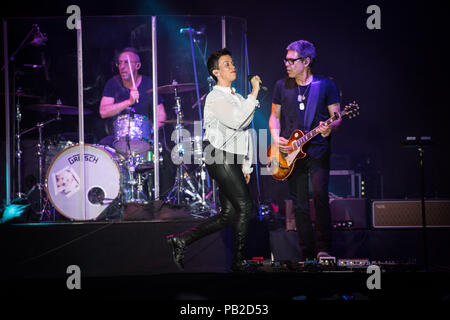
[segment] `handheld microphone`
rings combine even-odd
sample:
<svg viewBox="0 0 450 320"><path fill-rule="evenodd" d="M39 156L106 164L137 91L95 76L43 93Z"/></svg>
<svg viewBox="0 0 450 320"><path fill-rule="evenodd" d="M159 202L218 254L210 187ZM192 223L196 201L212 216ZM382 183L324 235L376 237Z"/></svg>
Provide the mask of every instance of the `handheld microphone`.
<svg viewBox="0 0 450 320"><path fill-rule="evenodd" d="M260 79L260 88L265 91L269 90L268 89L267 87L262 85L262 81ZM248 75L248 81L251 82L251 79L256 76L254 75Z"/></svg>
<svg viewBox="0 0 450 320"><path fill-rule="evenodd" d="M202 30L198 31L193 28L189 28L190 27L186 28L180 28L180 29L179 33L182 34L189 34L191 31L193 35L202 35L204 34L204 30Z"/></svg>

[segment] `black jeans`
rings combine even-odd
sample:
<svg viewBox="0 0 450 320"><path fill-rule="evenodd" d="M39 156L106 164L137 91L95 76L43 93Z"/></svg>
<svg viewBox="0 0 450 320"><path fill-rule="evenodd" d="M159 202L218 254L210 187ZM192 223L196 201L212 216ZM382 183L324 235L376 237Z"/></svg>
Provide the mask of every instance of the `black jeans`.
<svg viewBox="0 0 450 320"><path fill-rule="evenodd" d="M217 149L213 149L211 156L215 157L218 163L212 163L207 155L206 167L211 177L216 180L219 190L219 196L221 207L220 213L207 219L189 230L183 233L182 236L187 245L205 236L213 233L231 225L233 229L233 239L234 245L233 264L246 259L248 222L251 217L252 209L252 200L242 172L241 165L237 163L238 156L232 154L228 154L224 151ZM204 148L210 143L205 142Z"/></svg>
<svg viewBox="0 0 450 320"><path fill-rule="evenodd" d="M315 258L317 252L323 251L330 252L331 248L332 236L331 217L329 205L328 187L329 181L329 152L318 159L312 159L306 158L298 161L295 169L288 181L289 189L289 198L293 200L297 231L299 236L299 244L302 251L302 255L304 259L310 259ZM314 235L309 208L309 188L308 173L311 178L312 195L315 212L315 230L317 243L314 240Z"/></svg>

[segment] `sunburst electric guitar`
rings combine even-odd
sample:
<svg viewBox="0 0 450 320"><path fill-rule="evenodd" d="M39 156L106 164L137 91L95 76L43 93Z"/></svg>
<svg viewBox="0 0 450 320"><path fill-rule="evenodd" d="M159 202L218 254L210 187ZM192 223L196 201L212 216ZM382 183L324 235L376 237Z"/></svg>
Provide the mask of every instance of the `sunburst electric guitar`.
<svg viewBox="0 0 450 320"><path fill-rule="evenodd" d="M294 170L297 160L307 157L307 153L303 152L303 146L320 133L317 127L305 134L300 130L296 130L291 134L287 145L291 149L286 153L280 151L277 144L273 144L269 147L267 152L268 160L268 167L274 179L279 180L284 180L288 178ZM343 111L336 113L325 122L326 126L330 125L339 119L347 117L352 118L359 114L359 107L357 103L353 102L345 107Z"/></svg>

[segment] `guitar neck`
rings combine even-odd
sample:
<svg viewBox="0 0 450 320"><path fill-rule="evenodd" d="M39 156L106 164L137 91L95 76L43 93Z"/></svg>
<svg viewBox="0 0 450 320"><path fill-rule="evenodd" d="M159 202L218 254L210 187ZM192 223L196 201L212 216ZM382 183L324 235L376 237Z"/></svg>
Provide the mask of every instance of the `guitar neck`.
<svg viewBox="0 0 450 320"><path fill-rule="evenodd" d="M317 127L313 129L306 134L297 140L300 145L302 145L306 143L312 139L320 133L318 130L319 126L317 126ZM325 123L326 126L329 126L341 117L341 115L340 113L336 113L336 114L328 119Z"/></svg>

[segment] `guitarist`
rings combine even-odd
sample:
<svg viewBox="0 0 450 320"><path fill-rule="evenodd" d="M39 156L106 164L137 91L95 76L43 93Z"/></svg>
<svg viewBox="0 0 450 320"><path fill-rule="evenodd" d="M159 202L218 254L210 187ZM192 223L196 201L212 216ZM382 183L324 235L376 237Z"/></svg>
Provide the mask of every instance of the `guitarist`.
<svg viewBox="0 0 450 320"><path fill-rule="evenodd" d="M305 133L318 126L320 134L304 145L303 150L309 156L297 161L294 171L288 179L289 193L289 199L293 199L296 221L296 227L299 237L299 242L304 260L318 259L322 256L328 256L331 249L331 217L329 205L328 188L330 164L330 134L342 123L340 119L327 127L324 122L336 112L340 112L340 101L337 87L331 80L313 75L311 69L316 57L315 46L306 40L299 40L288 45L284 63L288 77L277 81L273 92L272 109L269 121L269 127L274 143L278 144L280 152L286 152L292 148L288 146L288 141L291 134L295 129L300 129ZM312 184L312 192L316 218L315 229L317 242L315 244L309 208L309 195L308 174L310 175Z"/></svg>

